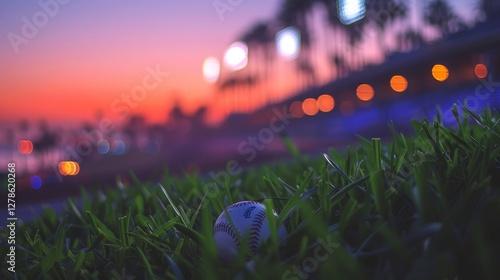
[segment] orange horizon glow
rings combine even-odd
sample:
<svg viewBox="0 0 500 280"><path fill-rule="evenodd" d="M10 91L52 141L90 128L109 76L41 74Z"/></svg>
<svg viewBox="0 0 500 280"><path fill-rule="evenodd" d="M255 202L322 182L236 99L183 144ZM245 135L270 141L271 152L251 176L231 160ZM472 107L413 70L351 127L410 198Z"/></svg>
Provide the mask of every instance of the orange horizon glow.
<svg viewBox="0 0 500 280"><path fill-rule="evenodd" d="M28 39L29 43L19 45L16 52L8 39L0 41L1 59L0 91L2 95L2 109L0 113L0 125L10 126L23 118L33 123L44 119L52 126L69 126L84 122L95 122L97 114L121 123L126 117L139 114L144 116L148 123L166 123L172 108L178 104L186 115L190 115L203 106L217 107L216 95L217 65L213 61L222 61L225 49L230 46L231 41L258 18L271 17L279 4L277 0L247 3L245 8L224 15L228 18L233 17L230 24L223 24L211 3L190 3L171 1L148 3L103 3L95 1L73 2L61 6L58 15L51 18L47 25L39 28L36 36ZM37 2L21 3L14 2L0 4L4 14L2 31L22 34L23 23L20 19L25 15L30 21L34 11L41 11ZM134 87L142 85L149 72L146 67L157 68L170 74L148 91L147 97L126 109L122 103L121 110L111 105L125 95L130 95ZM228 114L211 109L212 119L220 121ZM204 71L209 77L204 76L203 63L208 56L214 58ZM244 104L245 112L254 107L250 104ZM155 84L155 80L148 80L150 85Z"/></svg>

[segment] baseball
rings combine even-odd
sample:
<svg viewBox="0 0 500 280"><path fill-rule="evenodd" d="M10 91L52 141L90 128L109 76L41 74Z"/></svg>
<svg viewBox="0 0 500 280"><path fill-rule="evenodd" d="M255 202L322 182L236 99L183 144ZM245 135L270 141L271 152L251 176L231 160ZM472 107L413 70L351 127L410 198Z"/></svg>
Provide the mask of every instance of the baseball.
<svg viewBox="0 0 500 280"><path fill-rule="evenodd" d="M221 261L228 263L237 255L238 249L242 246L241 242L247 242L248 247L252 254L256 255L260 246L270 237L270 232L266 215L265 205L252 201L242 201L231 205L226 208L227 213L232 221L233 227L227 217L225 212L221 213L215 223L213 229L214 237L216 245ZM286 230L283 224L278 230L278 240L283 240L286 236ZM244 241L239 239L239 235Z"/></svg>

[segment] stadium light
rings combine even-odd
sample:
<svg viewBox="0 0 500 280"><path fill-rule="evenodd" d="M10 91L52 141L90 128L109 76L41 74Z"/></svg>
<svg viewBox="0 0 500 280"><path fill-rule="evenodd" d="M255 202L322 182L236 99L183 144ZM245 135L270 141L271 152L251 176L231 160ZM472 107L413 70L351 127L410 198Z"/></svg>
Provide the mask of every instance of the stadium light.
<svg viewBox="0 0 500 280"><path fill-rule="evenodd" d="M366 11L365 0L338 0L338 16L340 20L344 25L348 25L360 20L365 16Z"/></svg>

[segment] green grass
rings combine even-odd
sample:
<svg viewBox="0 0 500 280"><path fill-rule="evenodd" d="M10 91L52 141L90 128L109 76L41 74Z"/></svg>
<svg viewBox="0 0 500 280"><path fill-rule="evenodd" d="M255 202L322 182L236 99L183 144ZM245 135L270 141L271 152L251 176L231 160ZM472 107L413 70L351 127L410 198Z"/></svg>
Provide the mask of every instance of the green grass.
<svg viewBox="0 0 500 280"><path fill-rule="evenodd" d="M172 177L165 171L162 184L141 182L135 178L131 184L103 191L82 192L83 206L77 207L74 199L69 199L66 210L60 216L47 207L34 222L18 225L16 279L120 279L127 275L140 279L306 279L450 279L498 279L500 272L500 143L499 113L490 111L478 116L464 108L464 116L459 116L455 107L458 126L451 130L443 127L438 116L433 122L412 122L417 136L408 138L394 130L392 139L360 139L358 144L343 151L329 150L321 157L312 158L300 155L291 142L286 143L296 159L288 162L264 165L233 177L225 185L217 185L202 177L188 174L182 178ZM255 258L246 263L244 251L230 267L219 263L212 233L214 221L227 205L242 200L257 200L275 208L280 218L272 226L272 237ZM284 222L288 232L286 245L281 247L275 231ZM1 279L15 279L3 258ZM1 256L7 256L6 245L0 248ZM1 237L5 240L7 232L2 230Z"/></svg>

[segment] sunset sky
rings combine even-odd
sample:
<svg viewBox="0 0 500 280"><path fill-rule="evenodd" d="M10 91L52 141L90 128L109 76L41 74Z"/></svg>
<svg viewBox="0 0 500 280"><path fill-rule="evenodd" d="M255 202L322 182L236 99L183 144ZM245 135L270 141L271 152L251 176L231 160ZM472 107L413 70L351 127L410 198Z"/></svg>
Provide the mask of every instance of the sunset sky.
<svg viewBox="0 0 500 280"><path fill-rule="evenodd" d="M5 125L22 117L32 120L43 118L52 123L67 123L94 118L98 109L107 117L115 117L124 112L117 109L122 95L129 95L134 87L142 84L148 73L147 67L169 73L168 77L161 79L156 87L148 92L145 98L129 109L131 113L143 113L151 122L162 122L177 98L185 110L192 110L213 99L214 89L203 80L201 68L203 60L209 55L221 59L226 48L254 22L271 18L276 12L280 0L259 0L245 1L219 16L211 1L192 0L188 1L142 1L132 2L67 0L67 4L54 6L55 0L36 1L0 1L0 93L0 125ZM31 23L39 22L34 33L25 22L25 18ZM44 23L47 14L40 3L48 3L49 20ZM147 80L152 85L155 80Z"/></svg>
<svg viewBox="0 0 500 280"><path fill-rule="evenodd" d="M53 124L72 124L84 120L95 119L96 112L100 111L105 117L116 118L127 113L140 113L145 115L150 122L164 122L171 108L178 99L185 111L192 112L201 105L215 102L215 87L204 81L201 68L204 59L211 55L221 60L225 50L256 21L273 19L282 0L209 0L129 1L125 2L105 1L58 0L67 4L60 4L54 0L35 1L0 1L0 127L8 126L22 118L30 120L44 119ZM139 101L127 106L122 96L130 95L133 88L142 85L145 81L155 86ZM473 0L453 1L459 13L466 17L477 1ZM220 15L214 7L216 1L220 3L237 3L228 11ZM150 80L148 69L156 69L161 72L168 72L168 76L157 80Z"/></svg>

